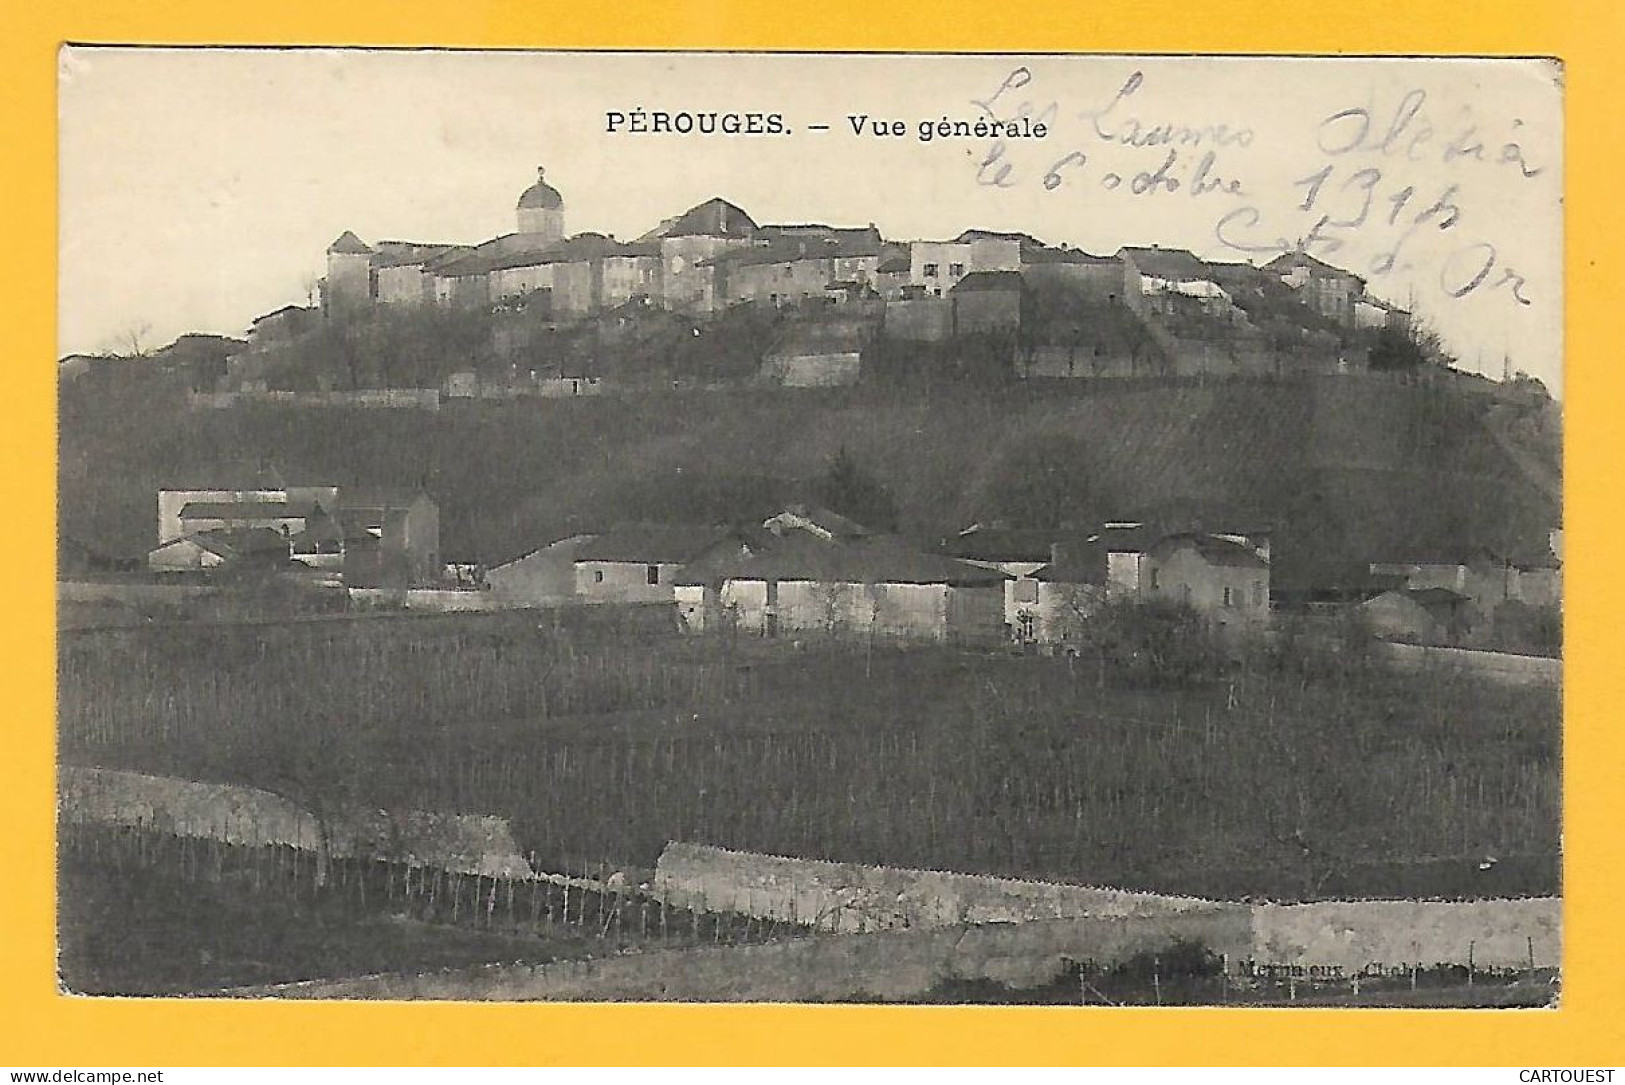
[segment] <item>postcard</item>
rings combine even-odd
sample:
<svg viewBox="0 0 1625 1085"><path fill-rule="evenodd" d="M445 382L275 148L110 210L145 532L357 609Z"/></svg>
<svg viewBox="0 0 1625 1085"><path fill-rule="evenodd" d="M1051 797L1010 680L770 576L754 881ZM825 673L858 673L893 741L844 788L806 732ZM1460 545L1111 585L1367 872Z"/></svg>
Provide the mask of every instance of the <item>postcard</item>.
<svg viewBox="0 0 1625 1085"><path fill-rule="evenodd" d="M396 1000L1129 1006L1555 1008L1563 973L1564 67L1555 59L67 47L59 53L58 982L72 996Z"/></svg>

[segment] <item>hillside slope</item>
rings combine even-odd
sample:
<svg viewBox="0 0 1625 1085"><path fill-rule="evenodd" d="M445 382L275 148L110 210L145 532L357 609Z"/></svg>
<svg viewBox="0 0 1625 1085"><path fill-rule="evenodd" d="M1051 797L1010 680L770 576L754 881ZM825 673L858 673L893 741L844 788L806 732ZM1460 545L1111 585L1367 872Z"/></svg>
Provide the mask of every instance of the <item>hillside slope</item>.
<svg viewBox="0 0 1625 1085"><path fill-rule="evenodd" d="M437 412L246 407L191 411L178 396L150 395L137 412L98 402L63 402L60 472L61 530L109 552L138 553L153 545L155 493L160 486L206 483L215 464L270 461L287 477L350 484L421 484L441 503L443 551L452 559L498 562L568 533L632 519L698 522L759 517L778 503L800 497L840 448L896 494L902 530L939 538L978 518L1078 524L1175 508L1198 511L1208 527L1243 519L1276 527L1277 579L1290 583L1332 563L1383 551L1481 544L1521 550L1540 544L1559 515L1557 497L1519 461L1541 451L1510 448L1505 430L1490 431L1477 397L1378 379L1344 377L1273 382L1039 384L907 394L865 388L687 393L539 402L452 404ZM1561 465L1541 464L1554 478Z"/></svg>

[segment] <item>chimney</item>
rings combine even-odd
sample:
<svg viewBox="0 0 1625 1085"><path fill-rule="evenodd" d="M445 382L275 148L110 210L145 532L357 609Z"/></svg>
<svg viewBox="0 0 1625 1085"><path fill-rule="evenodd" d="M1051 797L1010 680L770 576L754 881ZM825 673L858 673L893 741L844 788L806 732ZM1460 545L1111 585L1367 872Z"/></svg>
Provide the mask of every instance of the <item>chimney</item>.
<svg viewBox="0 0 1625 1085"><path fill-rule="evenodd" d="M1061 565L1067 562L1071 555L1071 549L1069 543L1062 541L1052 541L1050 549L1050 560L1052 565Z"/></svg>

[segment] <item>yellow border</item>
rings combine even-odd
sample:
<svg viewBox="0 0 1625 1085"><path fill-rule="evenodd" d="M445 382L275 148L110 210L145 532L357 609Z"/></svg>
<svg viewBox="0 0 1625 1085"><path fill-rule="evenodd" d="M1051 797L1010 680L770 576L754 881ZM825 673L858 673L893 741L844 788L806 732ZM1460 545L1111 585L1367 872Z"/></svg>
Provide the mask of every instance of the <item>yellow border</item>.
<svg viewBox="0 0 1625 1085"><path fill-rule="evenodd" d="M1624 379L1613 340L1624 253L1619 206L1625 161L1614 119L1625 92L1618 0L1558 4L1342 1L1318 6L1277 0L1083 3L1048 11L1028 3L887 5L831 0L754 5L745 0L561 5L473 0L434 5L378 0L231 5L199 0L123 6L6 2L3 208L9 281L0 328L13 407L3 429L10 617L0 635L8 681L7 786L0 790L0 1000L0 1065L515 1064L1440 1064L1581 1065L1625 1062L1624 896L1625 746L1615 707L1624 702L1613 629L1625 607L1604 563L1625 536L1609 487ZM55 995L52 965L53 598L47 578L53 536L55 197L55 47L64 40L135 43L340 44L517 47L1516 54L1560 56L1567 64L1568 482L1567 915L1565 1001L1559 1012L1091 1011L1044 1009L339 1005L70 1000Z"/></svg>

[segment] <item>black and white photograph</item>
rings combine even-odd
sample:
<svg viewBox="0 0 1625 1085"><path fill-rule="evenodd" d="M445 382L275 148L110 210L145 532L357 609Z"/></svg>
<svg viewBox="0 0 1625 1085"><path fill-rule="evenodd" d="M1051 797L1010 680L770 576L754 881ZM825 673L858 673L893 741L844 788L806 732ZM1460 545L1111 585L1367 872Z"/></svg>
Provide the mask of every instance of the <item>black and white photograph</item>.
<svg viewBox="0 0 1625 1085"><path fill-rule="evenodd" d="M71 997L1066 1006L1553 1009L1562 978L1564 67L1553 58L648 52L66 45L58 53L57 986Z"/></svg>

